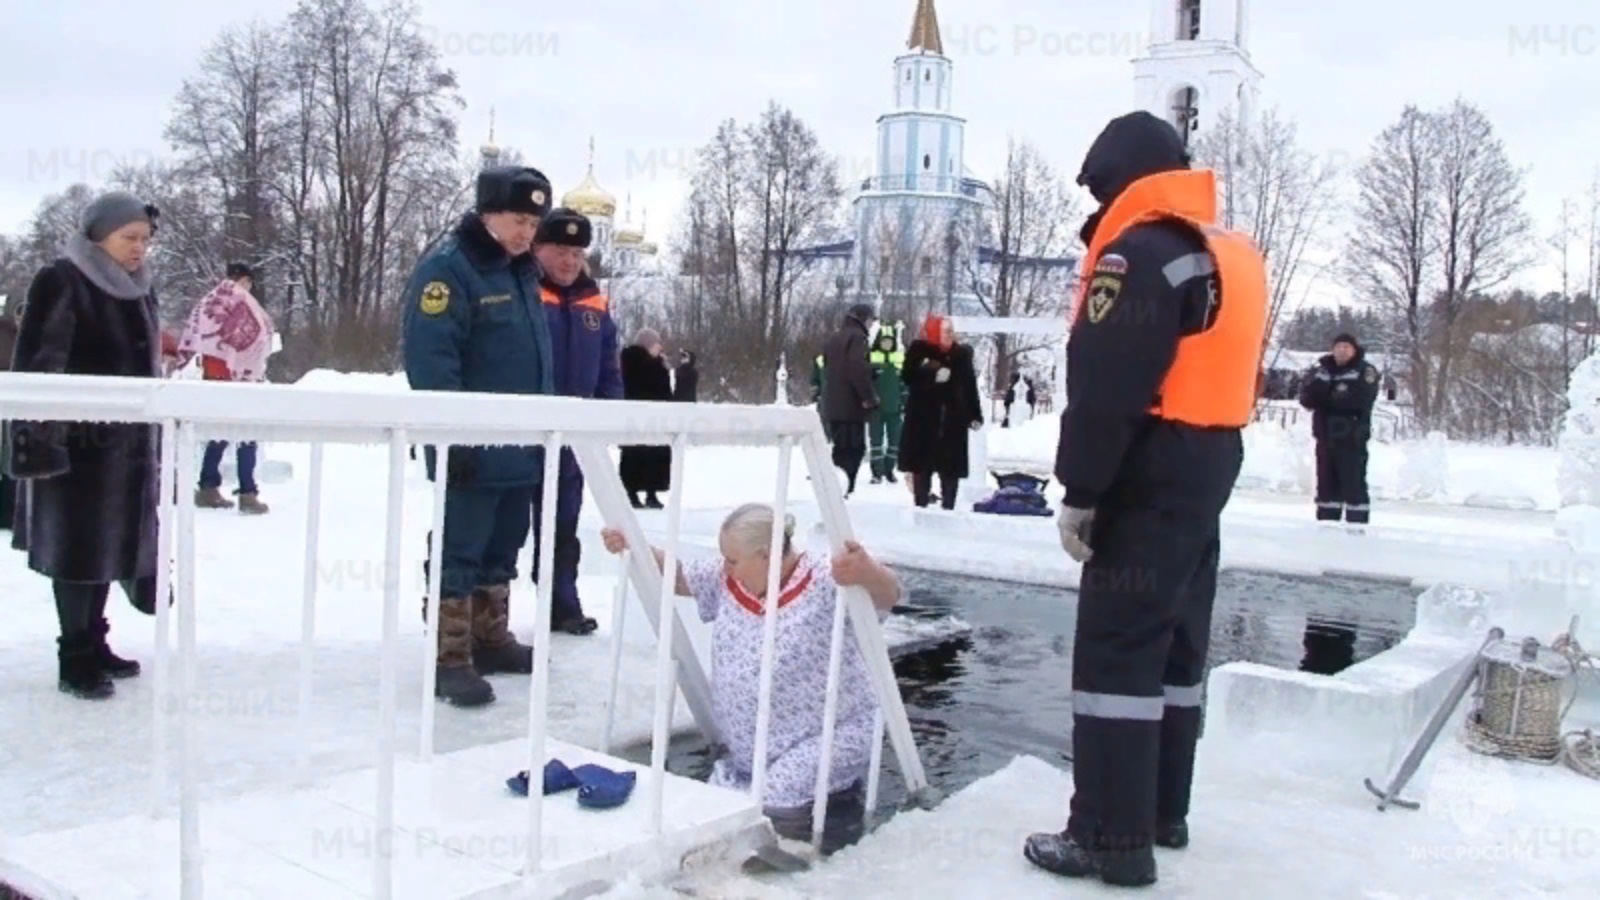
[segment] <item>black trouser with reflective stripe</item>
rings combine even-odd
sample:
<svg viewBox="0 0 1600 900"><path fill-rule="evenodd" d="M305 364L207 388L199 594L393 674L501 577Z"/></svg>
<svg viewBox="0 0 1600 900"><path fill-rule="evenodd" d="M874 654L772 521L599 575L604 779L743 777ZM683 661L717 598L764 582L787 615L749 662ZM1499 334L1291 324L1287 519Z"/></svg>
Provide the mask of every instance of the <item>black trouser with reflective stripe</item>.
<svg viewBox="0 0 1600 900"><path fill-rule="evenodd" d="M1201 715L1201 693L1215 593L1219 546L1216 514L1110 509L1097 512L1092 539L1094 555L1084 566L1080 588L1073 665L1073 770L1075 786L1068 829L1082 844L1111 851L1142 851L1149 847L1157 823L1186 818Z"/></svg>
<svg viewBox="0 0 1600 900"><path fill-rule="evenodd" d="M1368 455L1366 442L1355 439L1324 439L1316 441L1317 485L1316 499L1318 520L1338 522L1341 518L1356 525L1369 522L1370 502L1367 481Z"/></svg>

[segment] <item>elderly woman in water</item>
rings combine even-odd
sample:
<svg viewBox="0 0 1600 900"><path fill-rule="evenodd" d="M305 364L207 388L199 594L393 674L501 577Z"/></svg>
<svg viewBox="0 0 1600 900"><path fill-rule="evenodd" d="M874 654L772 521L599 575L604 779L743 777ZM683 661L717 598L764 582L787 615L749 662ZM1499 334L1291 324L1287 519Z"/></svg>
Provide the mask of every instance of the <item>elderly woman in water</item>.
<svg viewBox="0 0 1600 900"><path fill-rule="evenodd" d="M847 541L844 553L829 557L797 552L793 545L794 519L787 516L783 531L764 810L780 836L808 841L820 756L833 617L841 586L860 586L867 591L882 620L899 600L903 591L897 577L856 543ZM712 623L712 680L716 720L727 747L711 775L710 783L747 791L752 781L767 582L774 517L771 506L747 503L730 513L719 533L720 557L681 562L676 573L676 593L694 597L702 620ZM870 760L877 702L861 650L847 630L843 651L831 764L824 853L856 840L865 818L864 786ZM619 530L602 530L604 544L613 554L626 550L626 539ZM653 548L659 566L663 551Z"/></svg>

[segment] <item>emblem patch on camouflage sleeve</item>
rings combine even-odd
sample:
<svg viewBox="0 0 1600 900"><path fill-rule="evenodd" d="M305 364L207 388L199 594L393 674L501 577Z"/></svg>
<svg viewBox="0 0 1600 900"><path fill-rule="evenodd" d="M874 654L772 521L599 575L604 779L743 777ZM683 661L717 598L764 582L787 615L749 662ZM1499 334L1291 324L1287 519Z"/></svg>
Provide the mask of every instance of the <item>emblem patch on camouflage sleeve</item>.
<svg viewBox="0 0 1600 900"><path fill-rule="evenodd" d="M444 282L434 281L425 286L421 294L419 306L420 311L425 315L434 316L440 315L447 309L449 301L449 288Z"/></svg>
<svg viewBox="0 0 1600 900"><path fill-rule="evenodd" d="M1118 297L1123 285L1123 278L1119 275L1101 273L1094 276L1087 295L1087 319L1092 324L1096 324L1104 320Z"/></svg>

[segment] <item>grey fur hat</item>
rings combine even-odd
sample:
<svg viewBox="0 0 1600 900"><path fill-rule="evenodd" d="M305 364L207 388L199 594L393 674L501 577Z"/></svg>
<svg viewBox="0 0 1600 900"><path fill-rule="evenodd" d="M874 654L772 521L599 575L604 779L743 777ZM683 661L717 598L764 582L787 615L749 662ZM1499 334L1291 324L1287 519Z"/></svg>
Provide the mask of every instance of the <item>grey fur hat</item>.
<svg viewBox="0 0 1600 900"><path fill-rule="evenodd" d="M91 242L99 242L117 230L133 222L144 221L155 227L159 212L154 205L145 203L129 193L118 190L100 195L85 208L81 221L82 232Z"/></svg>
<svg viewBox="0 0 1600 900"><path fill-rule="evenodd" d="M653 344L657 345L661 344L661 339L659 333L654 329L647 327L642 327L635 334L633 343L636 345L647 347Z"/></svg>

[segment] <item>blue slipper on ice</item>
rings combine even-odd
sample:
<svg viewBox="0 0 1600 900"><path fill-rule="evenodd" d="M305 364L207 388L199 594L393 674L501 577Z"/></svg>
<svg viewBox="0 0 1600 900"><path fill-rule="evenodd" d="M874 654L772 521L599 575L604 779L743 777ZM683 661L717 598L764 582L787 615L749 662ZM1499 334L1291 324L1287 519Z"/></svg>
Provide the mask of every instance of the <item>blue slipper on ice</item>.
<svg viewBox="0 0 1600 900"><path fill-rule="evenodd" d="M571 773L579 780L578 805L591 809L609 809L623 805L631 794L637 780L637 771L616 772L598 765L586 764L574 768Z"/></svg>
<svg viewBox="0 0 1600 900"><path fill-rule="evenodd" d="M543 773L542 793L547 796L581 786L582 783L572 770L559 760L551 759L544 768ZM507 780L507 786L514 793L520 796L528 796L529 774L525 769Z"/></svg>

